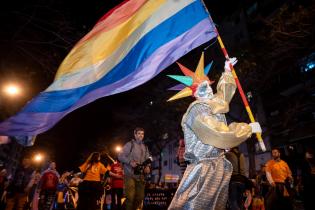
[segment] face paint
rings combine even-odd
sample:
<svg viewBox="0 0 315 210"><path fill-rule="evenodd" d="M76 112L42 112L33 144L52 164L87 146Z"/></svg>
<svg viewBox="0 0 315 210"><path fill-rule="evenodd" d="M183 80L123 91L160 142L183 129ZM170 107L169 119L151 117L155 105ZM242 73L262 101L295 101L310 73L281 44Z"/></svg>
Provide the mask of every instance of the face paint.
<svg viewBox="0 0 315 210"><path fill-rule="evenodd" d="M210 86L208 81L205 81L203 82L199 85L198 86L197 90L195 94L195 97L199 99L211 99L213 96L213 92L211 87Z"/></svg>

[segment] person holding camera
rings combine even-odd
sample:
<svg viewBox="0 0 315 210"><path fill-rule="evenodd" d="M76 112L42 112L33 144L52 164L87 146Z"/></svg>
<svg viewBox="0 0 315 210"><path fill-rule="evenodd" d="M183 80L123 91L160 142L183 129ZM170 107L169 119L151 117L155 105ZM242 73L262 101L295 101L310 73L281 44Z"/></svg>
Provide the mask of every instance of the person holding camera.
<svg viewBox="0 0 315 210"><path fill-rule="evenodd" d="M122 151L118 157L119 161L123 164L124 174L124 187L126 198L126 210L135 210L139 208L141 209L142 203L144 198L145 182L145 176L150 173L151 169L150 168L150 155L147 146L143 143L144 135L144 128L136 128L134 131L134 139L133 139L125 144Z"/></svg>

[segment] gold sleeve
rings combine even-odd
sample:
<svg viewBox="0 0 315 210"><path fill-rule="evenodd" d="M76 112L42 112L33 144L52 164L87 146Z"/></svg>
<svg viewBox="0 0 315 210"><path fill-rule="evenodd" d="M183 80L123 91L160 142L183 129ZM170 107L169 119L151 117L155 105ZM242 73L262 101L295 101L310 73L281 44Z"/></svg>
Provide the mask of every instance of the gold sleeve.
<svg viewBox="0 0 315 210"><path fill-rule="evenodd" d="M234 95L236 88L236 86L235 81L231 72L224 72L221 77L217 85L217 94L221 96L223 100L227 102L227 103L231 103L230 102Z"/></svg>
<svg viewBox="0 0 315 210"><path fill-rule="evenodd" d="M232 72L224 72L221 77L217 85L217 92L212 99L208 101L208 104L211 108L213 114L223 113L227 113L229 110L229 104L234 95L236 88L235 80L234 79L231 73Z"/></svg>
<svg viewBox="0 0 315 210"><path fill-rule="evenodd" d="M244 123L232 123L228 126L223 122L217 121L214 117L210 116L198 115L194 120L192 127L193 130L199 139L205 144L207 144L223 149L231 148L237 146L243 142L251 136L252 132L251 128L248 124Z"/></svg>

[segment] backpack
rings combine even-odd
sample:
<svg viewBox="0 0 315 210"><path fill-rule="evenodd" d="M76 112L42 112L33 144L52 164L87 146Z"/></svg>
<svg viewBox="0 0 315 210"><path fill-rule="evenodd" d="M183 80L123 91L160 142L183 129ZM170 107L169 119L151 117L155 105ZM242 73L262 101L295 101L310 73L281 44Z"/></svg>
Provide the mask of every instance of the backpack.
<svg viewBox="0 0 315 210"><path fill-rule="evenodd" d="M58 181L58 176L54 173L56 172L49 171L44 173L42 179L42 183L41 188L45 190L55 190L57 189Z"/></svg>

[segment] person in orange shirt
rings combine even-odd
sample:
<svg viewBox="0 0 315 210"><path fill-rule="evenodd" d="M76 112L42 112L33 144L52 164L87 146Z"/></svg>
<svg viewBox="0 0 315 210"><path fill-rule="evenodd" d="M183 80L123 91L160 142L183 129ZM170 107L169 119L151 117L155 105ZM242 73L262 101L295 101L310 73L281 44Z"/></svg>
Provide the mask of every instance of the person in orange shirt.
<svg viewBox="0 0 315 210"><path fill-rule="evenodd" d="M266 165L266 173L267 179L271 187L267 195L266 196L266 209L269 210L275 209L280 210L282 209L289 210L293 208L289 196L288 192L285 185L285 182L288 181L292 183L293 180L291 171L287 163L280 158L280 152L278 148L274 148L273 150L272 148L272 155L273 159L268 161Z"/></svg>
<svg viewBox="0 0 315 210"><path fill-rule="evenodd" d="M93 152L89 157L79 168L83 175L82 179L84 181L79 184L79 198L78 203L77 210L96 210L97 208L97 200L99 199L102 192L101 179L102 175L106 173L107 169L106 168L100 161L101 157L100 153L96 152Z"/></svg>

